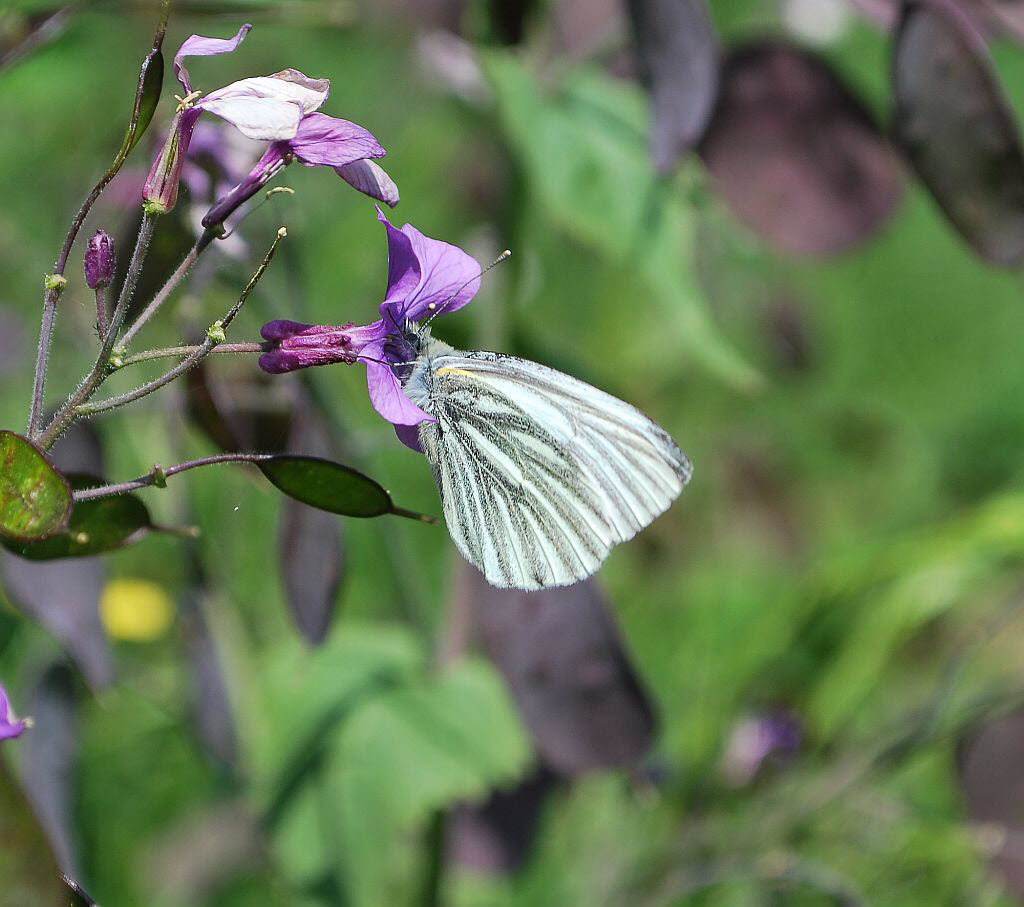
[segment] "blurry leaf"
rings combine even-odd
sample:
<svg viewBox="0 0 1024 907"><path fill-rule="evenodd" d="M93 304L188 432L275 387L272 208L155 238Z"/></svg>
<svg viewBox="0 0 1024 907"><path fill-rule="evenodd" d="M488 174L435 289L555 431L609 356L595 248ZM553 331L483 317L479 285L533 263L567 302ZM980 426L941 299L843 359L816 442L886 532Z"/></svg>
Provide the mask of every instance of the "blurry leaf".
<svg viewBox="0 0 1024 907"><path fill-rule="evenodd" d="M280 645L262 673L263 711L269 723L266 734L255 742L255 769L266 804L267 826L275 826L309 777L309 770L322 758L340 723L368 698L403 682L419 670L423 658L410 634L378 625L365 628L347 624L342 632L331 635L323 646L311 651L296 641L291 645Z"/></svg>
<svg viewBox="0 0 1024 907"><path fill-rule="evenodd" d="M104 582L105 569L101 558L85 558L37 564L0 550L0 566L5 590L16 608L35 620L55 637L81 668L89 684L95 689L105 688L112 681L113 669L109 642L99 617L99 601Z"/></svg>
<svg viewBox="0 0 1024 907"><path fill-rule="evenodd" d="M345 561L341 521L332 515L289 499L282 508L278 545L281 575L290 611L296 625L307 641L314 645L322 643L326 637L335 613L345 566ZM330 429L311 394L304 390L295 401L295 417L288 443L294 448L319 456L331 456L335 447Z"/></svg>
<svg viewBox="0 0 1024 907"><path fill-rule="evenodd" d="M28 440L7 430L0 430L0 535L12 540L29 541L43 538L63 529L67 524L71 508L71 491L67 482L50 464L42 453Z"/></svg>
<svg viewBox="0 0 1024 907"><path fill-rule="evenodd" d="M225 369L215 369L208 363L202 363L186 375L188 412L191 419L221 449L227 452L251 450L273 453L285 450L294 415L296 401L289 391L296 387L286 382L268 382L264 374L253 376L251 372L234 373Z"/></svg>
<svg viewBox="0 0 1024 907"><path fill-rule="evenodd" d="M307 641L315 645L322 643L330 628L344 569L341 528L337 517L289 498L282 509L279 539L280 569L293 619Z"/></svg>
<svg viewBox="0 0 1024 907"><path fill-rule="evenodd" d="M698 142L710 117L717 90L718 78L718 43L705 0L628 0L641 77L652 93L653 109L651 149L655 167L662 172L668 172L685 153Z"/></svg>
<svg viewBox="0 0 1024 907"><path fill-rule="evenodd" d="M539 766L534 772L514 787L495 790L486 801L478 805L462 805L452 812L447 845L450 861L479 873L510 874L520 870L529 859L540 824L543 811L556 787L557 779L545 766Z"/></svg>
<svg viewBox="0 0 1024 907"><path fill-rule="evenodd" d="M970 819L976 823L985 823L992 831L992 863L1009 890L1018 897L1024 897L1024 863L1020 858L1019 842L1024 834L1024 712L1018 711L981 722L959 741L957 762L960 785Z"/></svg>
<svg viewBox="0 0 1024 907"><path fill-rule="evenodd" d="M493 53L484 60L497 97L502 127L528 174L531 187L551 221L611 260L629 265L647 283L667 329L678 336L679 347L729 383L747 390L758 385L760 378L717 331L684 251L692 245L692 220L682 195L659 182L651 172L645 140L647 132L642 95L634 88L593 70L578 69L557 94L545 94L522 62L509 55Z"/></svg>
<svg viewBox="0 0 1024 907"><path fill-rule="evenodd" d="M72 425L57 441L49 452L50 459L55 467L68 478L70 484L75 488L75 475L99 476L104 474L105 470L103 448L102 442L91 422L81 421Z"/></svg>
<svg viewBox="0 0 1024 907"><path fill-rule="evenodd" d="M9 549L20 556L32 560L49 560L72 557L86 557L108 552L138 541L154 529L147 507L138 497L132 494L123 494L104 498L75 502L67 531L42 541L29 544L7 544ZM87 484L96 484L91 478Z"/></svg>
<svg viewBox="0 0 1024 907"><path fill-rule="evenodd" d="M31 905L63 907L70 899L62 881L59 868L46 839L20 787L7 770L4 760L0 758L0 881L0 907L24 907Z"/></svg>
<svg viewBox="0 0 1024 907"><path fill-rule="evenodd" d="M31 733L24 737L23 760L24 788L49 839L62 870L72 876L77 876L73 830L74 772L79 750L79 738L73 674L63 664L53 664L42 674L28 700L26 711L35 721Z"/></svg>
<svg viewBox="0 0 1024 907"><path fill-rule="evenodd" d="M369 907L387 902L388 883L394 874L393 850L410 827L459 799L482 797L490 788L511 781L523 768L528 757L528 746L498 678L486 664L462 660L438 678L378 695L358 708L343 726L326 771L341 817L341 875L352 906Z"/></svg>
<svg viewBox="0 0 1024 907"><path fill-rule="evenodd" d="M718 103L699 149L717 190L740 219L773 247L790 254L819 256L842 252L866 240L890 217L902 195L902 175L892 152L868 112L824 61L796 47L779 42L762 42L731 50L723 63Z"/></svg>
<svg viewBox="0 0 1024 907"><path fill-rule="evenodd" d="M1001 92L983 40L965 17L943 0L907 3L894 41L893 76L895 104L894 133L919 174L952 223L978 254L995 265L1016 266L1024 262L1024 158L1017 123Z"/></svg>
<svg viewBox="0 0 1024 907"><path fill-rule="evenodd" d="M372 517L391 513L426 522L434 522L433 518L395 507L387 491L371 478L347 466L321 458L293 455L277 455L273 459L261 461L257 464L269 481L283 492L296 500L328 512L355 517Z"/></svg>
<svg viewBox="0 0 1024 907"><path fill-rule="evenodd" d="M476 570L466 567L466 590L476 627L485 649L504 677L541 757L556 772L571 776L592 770L632 765L645 755L651 744L656 725L653 706L633 668L604 595L593 579L575 585L530 593L491 587Z"/></svg>
<svg viewBox="0 0 1024 907"><path fill-rule="evenodd" d="M26 322L23 314L13 307L0 304L0 376L13 375L27 367L30 344Z"/></svg>
<svg viewBox="0 0 1024 907"><path fill-rule="evenodd" d="M181 613L181 630L185 650L191 663L192 709L199 736L211 753L227 765L235 766L238 758L238 734L222 658L204 611L205 600L210 594L208 583L194 541L187 545L190 577L179 598Z"/></svg>

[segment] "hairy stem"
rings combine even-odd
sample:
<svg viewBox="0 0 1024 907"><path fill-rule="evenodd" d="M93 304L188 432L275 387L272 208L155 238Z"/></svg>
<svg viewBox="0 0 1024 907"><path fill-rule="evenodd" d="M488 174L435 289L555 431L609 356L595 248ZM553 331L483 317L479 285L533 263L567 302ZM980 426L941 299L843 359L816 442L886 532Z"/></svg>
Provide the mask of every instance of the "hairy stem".
<svg viewBox="0 0 1024 907"><path fill-rule="evenodd" d="M57 304L65 284L63 277L71 250L88 214L96 201L121 168L137 139L140 119L140 103L147 66L155 57L162 61L161 50L170 12L170 0L162 0L160 16L151 51L144 61L135 106L124 141L112 164L86 197L72 221L57 259L53 275L48 279L44 302L28 427L28 436L35 439L42 427L46 378L56 318ZM149 124L148 118L142 128Z"/></svg>
<svg viewBox="0 0 1024 907"><path fill-rule="evenodd" d="M274 454L242 453L225 453L188 461L166 468L156 467L149 473L134 480L75 491L72 498L77 502L124 494L140 488L156 485L162 485L167 478L186 471L204 466L230 462L247 463L259 463L273 458Z"/></svg>
<svg viewBox="0 0 1024 907"><path fill-rule="evenodd" d="M109 332L109 314L107 306L107 287L103 285L96 288L95 292L96 310L97 315L96 322L97 331L101 342L105 342Z"/></svg>
<svg viewBox="0 0 1024 907"><path fill-rule="evenodd" d="M141 329L153 316L181 284L202 253L218 235L217 228L209 228L201 235L174 272L123 335L121 345L127 349Z"/></svg>
<svg viewBox="0 0 1024 907"><path fill-rule="evenodd" d="M282 239L288 234L283 226L278 232L271 247L236 302L220 321L208 331L206 339L180 363L162 376L133 390L93 403L86 402L86 398L72 407L67 416L68 424L78 419L116 408L135 401L165 386L191 369L210 354L224 339L224 332L234 319L268 268Z"/></svg>
<svg viewBox="0 0 1024 907"><path fill-rule="evenodd" d="M92 369L74 393L60 408L44 431L33 438L47 450L75 419L74 409L91 397L105 376L110 356L116 342L118 332L125 316L140 275L142 268L157 221L157 215L149 212L144 212L137 240L119 298L111 316L106 337Z"/></svg>
<svg viewBox="0 0 1024 907"><path fill-rule="evenodd" d="M164 358L183 357L191 355L200 349L200 345L183 345L179 346L147 350L124 357L118 370L133 364ZM236 354L251 353L261 353L266 351L267 345L263 343L250 342L252 343L223 343L216 346L211 350L211 354L232 353Z"/></svg>

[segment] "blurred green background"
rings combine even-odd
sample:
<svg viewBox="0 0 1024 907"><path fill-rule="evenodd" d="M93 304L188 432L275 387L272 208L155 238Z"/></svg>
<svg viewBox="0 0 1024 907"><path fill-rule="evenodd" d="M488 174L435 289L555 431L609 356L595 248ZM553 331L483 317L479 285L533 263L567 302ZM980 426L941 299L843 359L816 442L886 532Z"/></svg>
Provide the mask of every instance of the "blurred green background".
<svg viewBox="0 0 1024 907"><path fill-rule="evenodd" d="M649 753L627 765L560 776L545 796L527 860L515 873L485 872L457 858L455 804L480 802L533 772L535 747L497 671L465 637L466 579L444 529L390 518L343 521L343 575L330 634L320 646L306 643L291 619L279 570L280 493L242 469L197 470L143 495L160 523L201 527L197 541L157 534L104 560L102 613L115 677L107 684L93 596L51 600L101 665L91 674L17 606L0 611L0 679L37 728L0 748L0 763L29 789L60 860L104 907L135 905L790 905L1010 905L1024 875L1024 753L1013 711L1023 698L1022 641L1024 307L1019 277L978 260L913 178L895 215L855 250L817 261L776 254L734 218L692 156L667 178L653 175L647 153L647 103L637 83L609 74L624 37L569 48L558 2L534 9L519 47L498 47L490 5L476 3L454 15L469 43L439 58L469 56L468 86L454 92L425 36L453 17L448 5L393 2L362 7L326 2L193 4L172 14L166 56L191 32L225 36L252 20L253 33L236 53L189 66L201 89L291 66L333 82L326 112L366 125L389 150L384 163L403 193L392 219L464 247L483 262L511 247L472 306L436 326L454 346L500 348L561 368L638 405L667 428L695 463L695 478L674 507L638 538L615 551L598 577L659 722ZM0 73L0 425L22 430L28 407L41 285L77 204L117 147L155 15L143 5L99 4L76 13L58 39ZM387 247L371 203L329 173L293 166L279 183L295 189L262 205L240 226L241 251L212 250L191 287L147 329L144 346L166 346L228 308L281 223L289 228L285 247L230 336L248 341L269 318L329 323L372 321L385 284ZM254 361L217 359L207 370L210 385L240 386L286 407L300 387L326 402L340 459L369 472L407 509L440 513L428 468L369 407L362 368L337 366L260 383ZM187 416L182 382L96 423L111 481L215 450ZM818 50L881 120L889 115L888 35L852 13ZM73 254L48 387L55 402L90 366L92 305ZM60 903L28 865L42 852L30 810L0 815L5 852L0 904ZM173 108L170 66L156 123L85 227L106 227L127 251L132 191ZM791 27L781 8L765 0L717 0L712 13L724 45ZM798 747L742 769L744 722L782 713L800 728ZM188 247L187 219L161 227L145 277L152 290ZM1024 52L1006 39L992 45L1002 84L1024 110Z"/></svg>

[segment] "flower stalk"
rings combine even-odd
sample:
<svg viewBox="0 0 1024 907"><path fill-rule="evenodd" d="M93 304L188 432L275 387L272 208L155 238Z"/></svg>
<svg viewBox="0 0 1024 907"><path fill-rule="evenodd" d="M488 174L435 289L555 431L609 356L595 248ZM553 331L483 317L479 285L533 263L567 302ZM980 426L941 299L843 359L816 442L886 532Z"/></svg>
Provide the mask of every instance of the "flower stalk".
<svg viewBox="0 0 1024 907"><path fill-rule="evenodd" d="M162 388L190 370L214 351L214 349L225 342L226 330L242 308L252 291L261 279L269 266L281 241L287 236L286 228L280 227L272 245L236 302L221 320L216 321L208 330L206 338L180 363L160 377L130 391L99 401L78 403L70 411L68 424L81 418L90 416L126 405Z"/></svg>

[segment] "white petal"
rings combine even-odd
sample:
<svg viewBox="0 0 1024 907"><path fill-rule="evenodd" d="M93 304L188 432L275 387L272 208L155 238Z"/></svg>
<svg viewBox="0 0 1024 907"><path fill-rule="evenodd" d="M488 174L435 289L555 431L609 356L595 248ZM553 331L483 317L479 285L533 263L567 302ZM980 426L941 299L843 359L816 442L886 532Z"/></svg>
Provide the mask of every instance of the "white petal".
<svg viewBox="0 0 1024 907"><path fill-rule="evenodd" d="M241 97L214 99L207 97L197 105L233 124L241 133L249 138L266 141L291 139L295 136L301 116L301 110L295 103L267 98Z"/></svg>
<svg viewBox="0 0 1024 907"><path fill-rule="evenodd" d="M317 110L325 101L329 93L329 82L325 80L310 80L293 70L287 70L275 75L243 79L210 93L199 105L205 107L211 100L215 101L232 98L270 99L290 102L297 105L303 115Z"/></svg>

